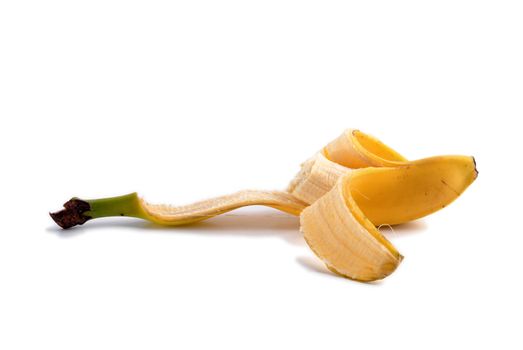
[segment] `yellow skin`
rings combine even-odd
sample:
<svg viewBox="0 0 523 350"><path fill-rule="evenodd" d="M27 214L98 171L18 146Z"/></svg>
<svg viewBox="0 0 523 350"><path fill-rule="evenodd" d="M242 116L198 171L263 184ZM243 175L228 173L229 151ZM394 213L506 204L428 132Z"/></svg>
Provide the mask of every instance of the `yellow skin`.
<svg viewBox="0 0 523 350"><path fill-rule="evenodd" d="M413 220L425 216L442 208L457 198L476 179L475 163L473 157L455 156L429 158L412 162L406 162L403 166L378 168L374 167L358 169L342 177L330 191L303 211L301 215L301 229L308 244L318 257L323 260L329 269L343 276L360 281L371 281L384 278L394 271L403 258L393 245L380 233L376 226L386 224L393 225Z"/></svg>
<svg viewBox="0 0 523 350"><path fill-rule="evenodd" d="M393 167L359 169L353 173L350 182L350 194L371 222L377 225L387 224L392 225L403 223L423 217L443 208L456 199L477 177L474 158L465 156L439 156L411 162L406 162L402 165Z"/></svg>

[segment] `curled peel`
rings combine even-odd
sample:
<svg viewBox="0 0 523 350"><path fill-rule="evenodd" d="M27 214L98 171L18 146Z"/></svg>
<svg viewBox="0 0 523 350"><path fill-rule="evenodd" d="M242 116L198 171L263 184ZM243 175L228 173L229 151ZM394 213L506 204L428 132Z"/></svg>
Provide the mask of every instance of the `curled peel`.
<svg viewBox="0 0 523 350"><path fill-rule="evenodd" d="M376 225L401 223L421 217L437 210L454 200L473 182L477 175L473 158L469 157L456 156L452 157L434 157L400 167L368 168L355 170L341 177L329 192L304 210L300 216L301 230L308 244L318 257L332 270L343 276L360 281L371 281L384 278L394 271L403 258L390 242L377 230Z"/></svg>
<svg viewBox="0 0 523 350"><path fill-rule="evenodd" d="M301 230L307 243L316 255L333 271L343 276L360 281L370 281L384 278L394 271L403 258L396 249L383 237L372 223L366 218L352 198L346 194L346 189L349 185L351 174L341 178L335 186L324 196L303 211L300 217Z"/></svg>
<svg viewBox="0 0 523 350"><path fill-rule="evenodd" d="M401 163L408 162L408 160L396 151L379 140L372 136L355 129L348 129L322 149L322 153L330 160L345 167L356 169L357 168L372 167L395 166Z"/></svg>
<svg viewBox="0 0 523 350"><path fill-rule="evenodd" d="M370 167L402 166L411 162L390 147L374 137L358 130L348 129L339 136L324 147L314 156L302 164L300 172L297 174L288 187L287 191L308 204L312 204L332 188L336 182L338 178L354 169Z"/></svg>

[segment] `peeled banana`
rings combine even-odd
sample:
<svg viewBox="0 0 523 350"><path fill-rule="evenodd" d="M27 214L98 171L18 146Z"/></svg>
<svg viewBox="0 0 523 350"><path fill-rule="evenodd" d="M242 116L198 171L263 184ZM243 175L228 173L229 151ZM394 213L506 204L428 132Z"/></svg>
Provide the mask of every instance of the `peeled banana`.
<svg viewBox="0 0 523 350"><path fill-rule="evenodd" d="M371 281L384 278L394 271L402 259L401 255L376 227L385 224L392 225L407 222L430 214L448 205L460 195L477 177L475 158L463 156L442 156L410 161L377 139L358 130L347 130L302 164L301 169L285 191L259 191L247 190L183 206L175 206L151 204L138 197L136 193L111 198L88 200L73 198L64 204L64 209L50 214L54 221L64 229L84 223L91 219L112 216L127 216L140 218L164 225L182 225L197 222L247 205L264 205L295 215L300 215L301 230L307 243L318 257L333 271L343 276L360 281Z"/></svg>

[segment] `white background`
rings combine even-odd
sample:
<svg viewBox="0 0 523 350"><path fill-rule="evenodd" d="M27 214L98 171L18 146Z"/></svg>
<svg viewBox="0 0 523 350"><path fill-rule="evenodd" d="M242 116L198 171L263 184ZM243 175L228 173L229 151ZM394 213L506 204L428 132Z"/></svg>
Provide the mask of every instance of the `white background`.
<svg viewBox="0 0 523 350"><path fill-rule="evenodd" d="M521 1L107 1L1 1L0 6L0 145L1 152L0 303L0 349L144 349L399 348L403 349L484 348L521 349L522 300L521 159L521 129L516 124L523 116L523 10ZM480 173L477 181L452 205L430 217L384 232L406 258L396 272L382 282L363 284L336 277L327 271L299 236L297 218L264 207L240 210L189 228L159 228L131 218L99 220L69 231L58 230L47 215L72 196L95 198L137 191L150 201L181 204L246 188L284 189L303 161L346 128L358 128L383 140L411 159L441 154L475 155Z"/></svg>

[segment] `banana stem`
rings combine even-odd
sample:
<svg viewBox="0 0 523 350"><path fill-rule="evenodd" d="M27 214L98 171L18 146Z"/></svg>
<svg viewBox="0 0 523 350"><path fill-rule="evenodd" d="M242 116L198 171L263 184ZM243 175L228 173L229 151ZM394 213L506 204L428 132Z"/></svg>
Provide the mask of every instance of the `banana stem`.
<svg viewBox="0 0 523 350"><path fill-rule="evenodd" d="M141 218L146 219L146 216L141 206L137 193L131 193L126 195L114 197L98 199L85 200L77 198L73 198L64 204L64 209L54 213L49 213L53 220L61 227L65 229L84 224L88 220L105 217L124 216Z"/></svg>

